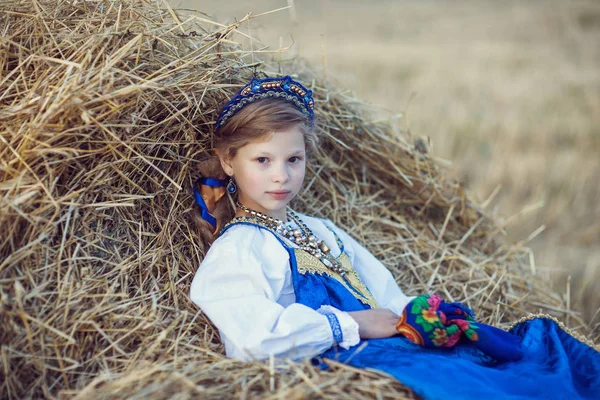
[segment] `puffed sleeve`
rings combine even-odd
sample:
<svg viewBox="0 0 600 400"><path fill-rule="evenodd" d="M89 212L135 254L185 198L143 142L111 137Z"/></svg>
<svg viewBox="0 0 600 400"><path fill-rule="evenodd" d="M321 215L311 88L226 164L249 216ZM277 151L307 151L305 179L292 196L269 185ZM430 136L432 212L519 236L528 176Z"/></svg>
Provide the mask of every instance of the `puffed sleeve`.
<svg viewBox="0 0 600 400"><path fill-rule="evenodd" d="M345 344L343 336L345 331L357 330L357 323L350 317L345 319L325 310L316 311L304 305L294 302L285 307L277 302L286 286L285 282L289 269L289 253L271 234L253 226L242 225L231 228L212 245L192 281L189 297L210 319L219 330L226 349L227 356L243 360L266 359L271 356L299 359L319 354L336 344Z"/></svg>
<svg viewBox="0 0 600 400"><path fill-rule="evenodd" d="M357 272L363 282L369 289L377 301L381 308L386 308L391 310L399 316L406 306L416 296L406 296L396 282L391 272L371 253L343 230L337 226L329 219L323 219L323 223L335 232L339 236L343 243L346 251L352 262L353 267Z"/></svg>

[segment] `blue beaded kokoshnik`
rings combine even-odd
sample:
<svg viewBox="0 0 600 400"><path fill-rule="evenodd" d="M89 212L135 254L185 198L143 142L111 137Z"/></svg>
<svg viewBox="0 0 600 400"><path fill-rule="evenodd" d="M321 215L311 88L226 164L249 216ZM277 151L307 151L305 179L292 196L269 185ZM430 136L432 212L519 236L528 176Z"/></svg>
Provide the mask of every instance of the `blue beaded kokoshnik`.
<svg viewBox="0 0 600 400"><path fill-rule="evenodd" d="M314 125L314 101L311 90L306 89L303 85L298 82L293 80L290 76L285 76L278 78L270 78L260 79L254 78L239 91L225 106L218 118L216 124L218 128L222 127L231 117L245 106L259 100L273 97L280 98L292 102L307 116L311 129Z"/></svg>

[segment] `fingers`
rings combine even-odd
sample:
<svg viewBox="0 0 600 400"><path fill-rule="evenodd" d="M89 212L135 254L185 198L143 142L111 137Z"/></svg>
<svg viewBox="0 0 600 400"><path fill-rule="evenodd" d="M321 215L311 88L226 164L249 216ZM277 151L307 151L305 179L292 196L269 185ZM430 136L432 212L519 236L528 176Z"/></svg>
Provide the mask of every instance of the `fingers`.
<svg viewBox="0 0 600 400"><path fill-rule="evenodd" d="M398 317L395 313L387 309L373 309L369 310L365 310L349 312L349 315L356 321L359 326L359 334L362 339L371 339L391 337L397 334L396 328L396 324Z"/></svg>

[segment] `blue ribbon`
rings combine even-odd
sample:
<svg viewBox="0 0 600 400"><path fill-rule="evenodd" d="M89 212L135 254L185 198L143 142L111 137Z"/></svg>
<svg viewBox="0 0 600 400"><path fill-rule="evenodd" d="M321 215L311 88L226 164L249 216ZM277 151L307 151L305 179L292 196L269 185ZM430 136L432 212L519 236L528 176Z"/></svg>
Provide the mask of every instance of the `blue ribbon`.
<svg viewBox="0 0 600 400"><path fill-rule="evenodd" d="M194 197L196 202L199 206L201 211L201 217L211 224L214 229L216 229L217 222L215 218L211 215L207 206L200 192L198 192L197 187L199 185L203 185L211 187L226 187L227 181L223 179L220 179L208 177L200 177L195 183L193 188L194 192Z"/></svg>

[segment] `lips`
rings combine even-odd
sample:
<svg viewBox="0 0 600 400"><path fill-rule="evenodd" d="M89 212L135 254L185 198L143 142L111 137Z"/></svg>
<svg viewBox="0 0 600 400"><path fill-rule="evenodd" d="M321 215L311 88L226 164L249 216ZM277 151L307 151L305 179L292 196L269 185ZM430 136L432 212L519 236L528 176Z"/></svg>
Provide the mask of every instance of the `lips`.
<svg viewBox="0 0 600 400"><path fill-rule="evenodd" d="M277 191L265 192L273 198L277 200L285 200L288 196L291 191L280 191L282 190Z"/></svg>

